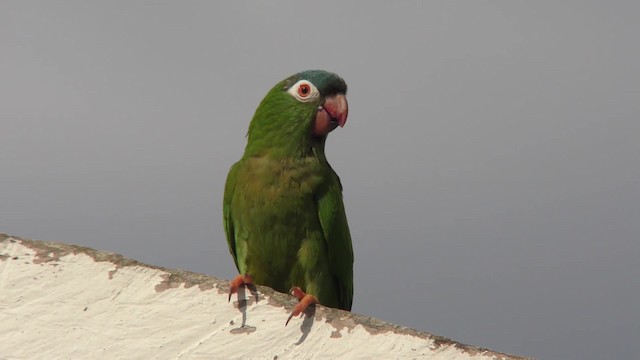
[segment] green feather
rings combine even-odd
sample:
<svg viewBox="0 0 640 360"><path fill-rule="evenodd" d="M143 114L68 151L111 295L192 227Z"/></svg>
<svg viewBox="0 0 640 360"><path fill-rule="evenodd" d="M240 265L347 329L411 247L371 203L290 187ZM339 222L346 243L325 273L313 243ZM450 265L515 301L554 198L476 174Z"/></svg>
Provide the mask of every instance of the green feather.
<svg viewBox="0 0 640 360"><path fill-rule="evenodd" d="M317 297L322 305L350 310L353 296L353 250L343 203L340 180L327 161L324 151L326 136L318 137L312 135L311 128L316 111L326 96L338 93L346 93L346 84L337 75L322 71L307 71L289 77L272 88L257 108L249 128L247 145L242 159L232 166L227 177L223 206L224 224L229 248L239 272L252 274L255 283L268 286L285 293L293 286L299 286L306 292ZM320 92L318 101L300 102L286 92L300 78L312 82Z"/></svg>

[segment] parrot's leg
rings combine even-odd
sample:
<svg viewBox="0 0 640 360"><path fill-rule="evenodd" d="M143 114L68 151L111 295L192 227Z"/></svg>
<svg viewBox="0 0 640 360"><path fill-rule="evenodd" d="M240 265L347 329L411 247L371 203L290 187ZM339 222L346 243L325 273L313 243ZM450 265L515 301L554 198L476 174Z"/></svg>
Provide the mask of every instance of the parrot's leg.
<svg viewBox="0 0 640 360"><path fill-rule="evenodd" d="M228 300L230 303L231 296L235 293L236 293L239 287L242 286L246 286L253 285L253 281L251 275L249 274L239 274L230 282L229 287L229 300Z"/></svg>
<svg viewBox="0 0 640 360"><path fill-rule="evenodd" d="M285 326L288 324L292 317L302 314L311 304L318 304L319 302L315 296L304 293L299 287L294 287L290 290L290 294L298 298L299 302L294 308L287 320Z"/></svg>

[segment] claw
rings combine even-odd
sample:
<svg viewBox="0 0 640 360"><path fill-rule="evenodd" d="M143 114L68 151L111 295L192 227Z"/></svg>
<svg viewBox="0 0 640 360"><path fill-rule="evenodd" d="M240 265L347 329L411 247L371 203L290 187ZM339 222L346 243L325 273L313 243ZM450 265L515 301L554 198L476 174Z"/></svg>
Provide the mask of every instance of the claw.
<svg viewBox="0 0 640 360"><path fill-rule="evenodd" d="M285 326L287 326L290 320L295 316L302 315L309 306L313 304L318 304L319 302L315 296L306 294L298 287L295 287L290 290L290 294L298 298L299 302L294 308L286 321Z"/></svg>
<svg viewBox="0 0 640 360"><path fill-rule="evenodd" d="M239 274L230 282L229 287L229 293L228 302L230 302L231 296L235 293L236 293L239 287L242 286L251 285L254 283L250 274Z"/></svg>

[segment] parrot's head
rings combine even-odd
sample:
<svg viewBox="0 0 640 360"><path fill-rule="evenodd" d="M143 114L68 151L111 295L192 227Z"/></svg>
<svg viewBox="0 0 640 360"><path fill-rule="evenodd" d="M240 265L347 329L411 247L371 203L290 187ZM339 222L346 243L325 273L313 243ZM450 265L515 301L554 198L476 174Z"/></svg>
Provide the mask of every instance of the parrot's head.
<svg viewBox="0 0 640 360"><path fill-rule="evenodd" d="M308 70L288 77L273 87L264 98L258 107L249 128L248 137L248 149L253 143L262 148L272 147L283 148L298 147L302 152L304 147L312 146L316 143L321 143L324 147L324 140L329 133L339 126L343 127L346 123L348 112L348 104L346 98L347 86L343 79L334 73L321 70Z"/></svg>

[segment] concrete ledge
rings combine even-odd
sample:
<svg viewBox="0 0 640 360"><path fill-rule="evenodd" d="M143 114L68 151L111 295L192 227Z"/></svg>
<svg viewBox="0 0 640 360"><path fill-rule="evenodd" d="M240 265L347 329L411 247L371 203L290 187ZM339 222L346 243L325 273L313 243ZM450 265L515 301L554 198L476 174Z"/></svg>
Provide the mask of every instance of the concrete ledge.
<svg viewBox="0 0 640 360"><path fill-rule="evenodd" d="M518 357L458 343L449 339L340 310L318 306L302 319L292 319L288 327L284 326L289 312L296 303L293 297L262 286L257 286L257 294L242 291L228 303L228 282L211 276L147 265L116 254L73 245L23 239L0 233L0 359L106 358L111 359L278 359L525 359Z"/></svg>

